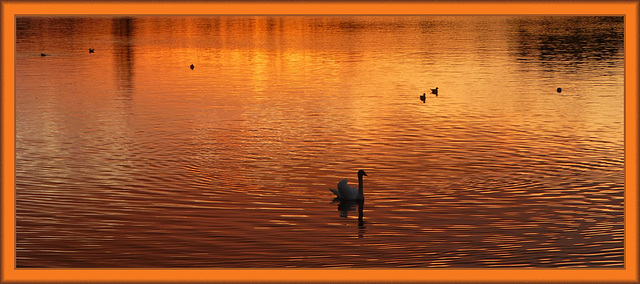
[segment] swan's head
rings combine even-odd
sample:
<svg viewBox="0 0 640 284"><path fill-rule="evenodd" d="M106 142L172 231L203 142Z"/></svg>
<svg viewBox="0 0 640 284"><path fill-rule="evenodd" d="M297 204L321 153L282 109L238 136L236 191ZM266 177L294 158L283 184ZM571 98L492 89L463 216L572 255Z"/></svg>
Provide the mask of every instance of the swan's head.
<svg viewBox="0 0 640 284"><path fill-rule="evenodd" d="M367 176L366 172L363 170L359 170L358 173L358 177Z"/></svg>

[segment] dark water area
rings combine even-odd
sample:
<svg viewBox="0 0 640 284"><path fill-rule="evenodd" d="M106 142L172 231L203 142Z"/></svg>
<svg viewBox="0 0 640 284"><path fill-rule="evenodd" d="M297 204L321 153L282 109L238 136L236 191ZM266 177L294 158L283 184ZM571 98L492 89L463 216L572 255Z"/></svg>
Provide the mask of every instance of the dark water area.
<svg viewBox="0 0 640 284"><path fill-rule="evenodd" d="M556 268L624 268L624 22L622 17L506 16L333 16L213 17L124 17L70 18L18 17L16 21L16 174L17 267L58 268L357 268ZM357 171L364 168L364 204L335 201L331 191L343 177L357 187ZM429 92L438 86L438 96Z"/></svg>

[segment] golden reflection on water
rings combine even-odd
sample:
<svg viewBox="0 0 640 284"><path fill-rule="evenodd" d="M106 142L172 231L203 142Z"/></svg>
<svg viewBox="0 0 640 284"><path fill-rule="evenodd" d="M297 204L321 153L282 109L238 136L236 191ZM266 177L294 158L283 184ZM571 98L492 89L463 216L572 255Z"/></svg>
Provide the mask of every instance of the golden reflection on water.
<svg viewBox="0 0 640 284"><path fill-rule="evenodd" d="M624 143L623 21L618 17L417 17L259 16L253 17L151 17L73 18L21 17L17 18L16 93L17 262L19 267L440 267L623 267ZM335 203L329 189L344 177L354 180L357 169L366 169L365 189L366 205ZM439 95L419 100L419 95L439 86Z"/></svg>

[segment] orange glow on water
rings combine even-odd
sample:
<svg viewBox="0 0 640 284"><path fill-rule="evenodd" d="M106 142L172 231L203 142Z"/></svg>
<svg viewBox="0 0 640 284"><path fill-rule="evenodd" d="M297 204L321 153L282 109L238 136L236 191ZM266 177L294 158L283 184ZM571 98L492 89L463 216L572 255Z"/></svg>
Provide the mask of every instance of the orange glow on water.
<svg viewBox="0 0 640 284"><path fill-rule="evenodd" d="M525 22L496 19L462 22L449 17L430 17L413 21L391 17L239 17L136 17L129 19L70 21L63 31L55 20L38 21L40 34L26 36L27 41L18 43L16 84L18 127L18 150L41 155L60 155L49 159L50 181L94 195L71 196L54 186L45 188L54 195L77 204L74 209L52 206L29 185L38 185L37 171L28 179L21 168L38 165L39 161L19 152L18 183L26 199L17 199L21 224L34 225L33 212L42 212L28 200L59 215L51 221L64 227L66 217L90 209L109 217L110 234L140 233L150 246L163 243L162 234L171 234L174 239L192 241L210 250L214 244L185 233L187 227L207 235L223 235L219 249L237 249L239 262L257 247L239 248L233 238L267 243L261 247L306 249L302 244L271 242L285 235L321 241L335 233L349 243L356 237L331 231L340 221L333 220L335 207L326 215L326 186L335 184L336 175L353 178L352 168L373 168L367 183L369 225L360 246L407 257L393 260L363 253L373 265L406 265L412 256L434 267L455 267L456 261L468 257L485 266L521 267L518 251L570 254L578 238L584 244L605 236L606 255L618 259L622 236L620 213L632 200L619 198L624 134L624 77L618 64L620 52L586 48L585 53L573 52L566 35L533 29ZM450 272L417 270L401 276L406 280L449 279ZM544 270L557 279L595 279L602 274L568 269L562 273ZM411 242L410 235L425 241L414 245L419 254L400 254L402 246L388 241L397 238ZM19 232L20 245L37 252L35 234L52 234L28 230ZM183 256L207 263L200 248L185 246ZM475 228L484 224L499 232L519 232L513 234L489 233L476 242ZM398 183L416 195L409 203L395 198ZM291 258L312 267L325 257L312 254ZM474 277L503 280L513 276L480 270ZM100 222L90 215L72 220L102 230ZM419 102L418 95L439 85L441 95ZM131 239L120 243L121 252L135 255L136 242ZM257 270L259 277L282 280L296 277ZM547 43L564 42L563 52L548 55ZM130 264L170 260L150 254ZM277 197L274 191L288 189L303 197ZM84 240L97 248L106 244L88 234ZM148 213L142 219L134 213L144 209L165 219L159 222ZM254 205L257 214L245 215L243 201ZM585 56L588 64L572 66L573 56ZM474 256L474 245L496 255ZM325 274L306 271L303 276L322 280ZM585 265L570 255L564 265ZM553 93L559 82L565 90L562 98ZM601 61L591 58L596 52L611 56ZM78 255L70 253L71 264L83 263ZM540 270L522 272L525 277L538 277ZM546 43L526 42L526 38L546 38ZM376 274L380 278L398 279L398 274ZM585 216L586 228L575 222L577 216ZM552 257L543 258L537 265L553 264ZM90 175L93 168L105 172L97 178ZM58 275L53 272L28 276L34 278ZM121 212L111 212L110 204L120 204ZM445 240L452 240L456 251L449 251ZM567 31L571 26L565 22L556 28ZM65 172L65 168L79 169L82 174ZM149 228L158 235L146 234L139 228ZM87 45L97 49L95 54L87 54ZM51 56L37 57L45 48ZM579 204L593 206L581 212ZM165 209L182 207L171 214ZM56 265L42 257L44 265ZM629 277L626 270L616 277ZM600 257L584 253L583 258Z"/></svg>

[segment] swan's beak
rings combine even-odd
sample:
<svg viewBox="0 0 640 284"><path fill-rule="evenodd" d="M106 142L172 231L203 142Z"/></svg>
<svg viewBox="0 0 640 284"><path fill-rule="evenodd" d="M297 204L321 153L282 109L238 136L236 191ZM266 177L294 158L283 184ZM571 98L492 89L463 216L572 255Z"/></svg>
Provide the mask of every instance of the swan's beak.
<svg viewBox="0 0 640 284"><path fill-rule="evenodd" d="M365 173L367 172L362 171L362 174L365 176L369 176Z"/></svg>

